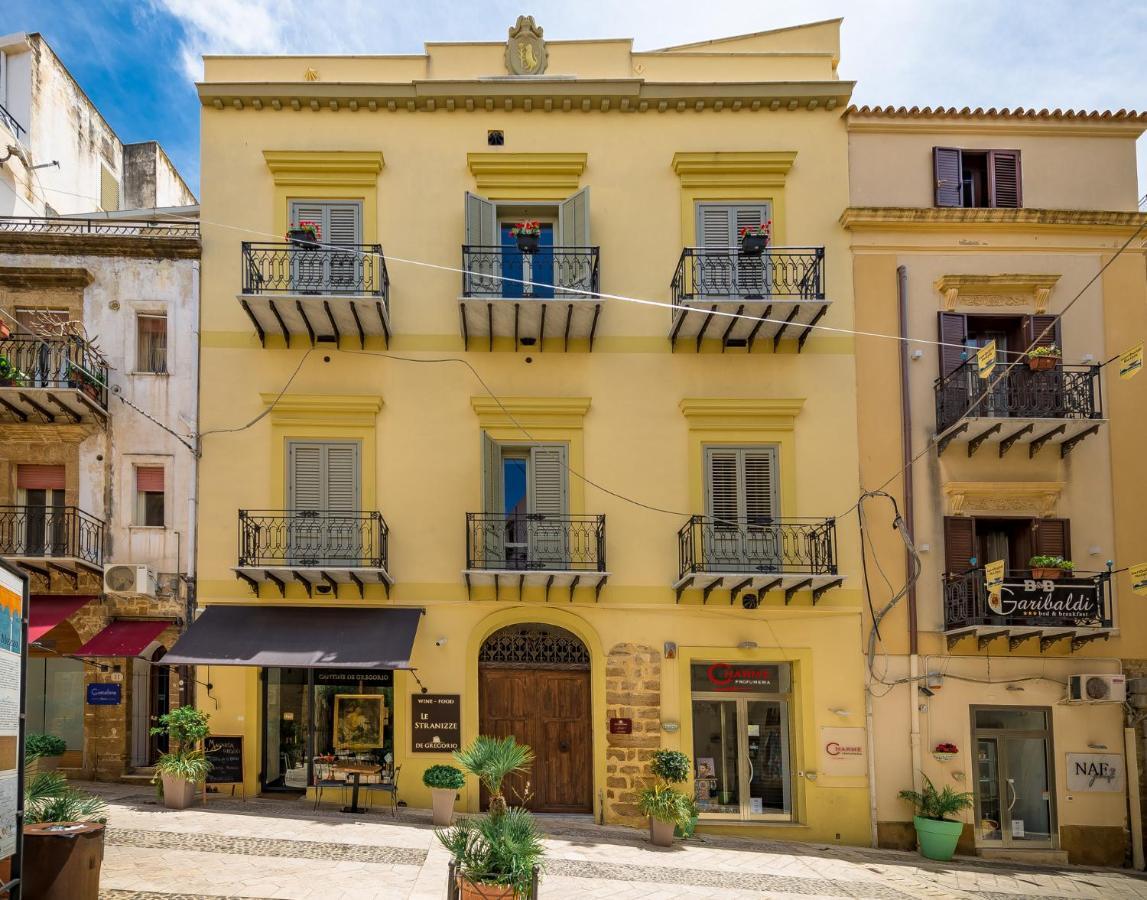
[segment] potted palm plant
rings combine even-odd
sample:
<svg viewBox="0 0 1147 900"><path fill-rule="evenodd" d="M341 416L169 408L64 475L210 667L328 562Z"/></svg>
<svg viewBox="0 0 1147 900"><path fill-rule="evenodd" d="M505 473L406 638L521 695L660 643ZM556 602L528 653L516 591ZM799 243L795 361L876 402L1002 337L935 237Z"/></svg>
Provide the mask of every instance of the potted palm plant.
<svg viewBox="0 0 1147 900"><path fill-rule="evenodd" d="M1053 369L1061 360L1062 352L1055 344L1036 347L1028 352L1027 357L1029 368L1034 371L1041 371Z"/></svg>
<svg viewBox="0 0 1147 900"><path fill-rule="evenodd" d="M200 784L204 781L211 765L200 746L209 733L208 715L192 706L181 706L159 717L160 725L150 730L153 735L167 735L170 751L163 754L156 763L154 781L161 784L164 804L168 809L185 809L193 803Z"/></svg>
<svg viewBox="0 0 1147 900"><path fill-rule="evenodd" d="M639 793L638 806L641 812L649 818L651 844L658 846L672 846L675 829L688 827L695 812L695 806L691 798L672 786L686 781L689 777L690 763L688 756L682 752L662 749L653 754L650 769L655 781Z"/></svg>
<svg viewBox="0 0 1147 900"><path fill-rule="evenodd" d="M321 236L321 227L317 222L304 220L290 226L286 234L286 238L293 246L308 250L316 250Z"/></svg>
<svg viewBox="0 0 1147 900"><path fill-rule="evenodd" d="M956 792L947 784L942 791L937 791L933 783L925 775L923 791L901 790L898 795L901 799L913 804L915 809L914 823L917 834L920 853L927 858L947 862L953 857L965 823L948 817L974 806L972 792Z"/></svg>
<svg viewBox="0 0 1147 900"><path fill-rule="evenodd" d="M771 219L762 225L747 226L739 229L739 235L741 242L741 254L747 256L761 256L769 242L771 229Z"/></svg>
<svg viewBox="0 0 1147 900"><path fill-rule="evenodd" d="M460 900L519 900L537 897L537 880L544 851L534 820L528 811L520 807L507 810L499 814L464 819L451 828L437 831L436 835L452 857L451 875Z"/></svg>
<svg viewBox="0 0 1147 900"><path fill-rule="evenodd" d="M1057 580L1065 573L1071 574L1074 570L1074 563L1059 556L1043 555L1037 555L1030 558L1029 563L1033 580Z"/></svg>
<svg viewBox="0 0 1147 900"><path fill-rule="evenodd" d="M455 767L447 765L434 765L424 771L422 779L424 785L430 789L432 797L433 824L439 826L448 826L452 823L454 803L458 792L465 784L462 771Z"/></svg>
<svg viewBox="0 0 1147 900"><path fill-rule="evenodd" d="M44 900L97 900L103 852L107 805L100 797L72 788L59 772L40 771L28 780L24 792L23 885L22 896Z"/></svg>
<svg viewBox="0 0 1147 900"><path fill-rule="evenodd" d="M67 748L66 742L61 738L55 735L34 733L26 735L25 742L25 761L30 764L34 763L36 772L54 771L58 768L60 760Z"/></svg>
<svg viewBox="0 0 1147 900"><path fill-rule="evenodd" d="M537 253L541 229L539 220L525 220L514 225L511 229L511 235L515 237L519 251L526 254Z"/></svg>
<svg viewBox="0 0 1147 900"><path fill-rule="evenodd" d="M501 787L505 778L514 774L528 774L535 756L529 746L517 743L513 735L501 740L486 736L478 736L470 745L455 753L455 758L465 771L478 778L489 794L488 810L491 816L499 816L507 810L507 804ZM529 795L528 781L524 793ZM520 796L521 801L528 796Z"/></svg>

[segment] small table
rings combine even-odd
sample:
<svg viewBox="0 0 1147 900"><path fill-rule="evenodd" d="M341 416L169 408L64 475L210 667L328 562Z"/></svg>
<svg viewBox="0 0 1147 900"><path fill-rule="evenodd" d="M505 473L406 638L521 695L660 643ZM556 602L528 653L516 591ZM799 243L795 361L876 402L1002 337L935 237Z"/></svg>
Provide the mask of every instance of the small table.
<svg viewBox="0 0 1147 900"><path fill-rule="evenodd" d="M351 778L352 790L351 806L343 807L342 811L346 813L361 814L367 811L358 806L359 791L362 775L377 775L381 770L381 766L377 765L361 763L337 763L332 767L337 771L342 772Z"/></svg>

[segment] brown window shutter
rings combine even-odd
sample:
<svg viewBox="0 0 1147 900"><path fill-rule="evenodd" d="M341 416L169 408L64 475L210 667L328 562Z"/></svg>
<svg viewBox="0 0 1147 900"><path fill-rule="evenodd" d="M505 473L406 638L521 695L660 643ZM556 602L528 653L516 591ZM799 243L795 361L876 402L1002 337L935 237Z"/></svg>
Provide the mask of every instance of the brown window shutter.
<svg viewBox="0 0 1147 900"><path fill-rule="evenodd" d="M967 319L965 315L956 313L940 313L938 333L940 342L944 345L939 348L940 370L940 377L945 377L963 364L965 360L964 354L968 351L959 349L967 346Z"/></svg>
<svg viewBox="0 0 1147 900"><path fill-rule="evenodd" d="M933 147L935 207L963 207L962 168L962 153L958 148Z"/></svg>
<svg viewBox="0 0 1147 900"><path fill-rule="evenodd" d="M1062 349L1060 323L1060 318L1053 315L1033 315L1025 318L1025 346L1049 346L1054 345Z"/></svg>
<svg viewBox="0 0 1147 900"><path fill-rule="evenodd" d="M1032 537L1033 555L1059 556L1067 559L1071 559L1069 520L1056 518L1043 518L1032 521Z"/></svg>
<svg viewBox="0 0 1147 900"><path fill-rule="evenodd" d="M968 517L956 517L950 516L944 518L945 542L945 563L946 571L951 574L962 574L973 567L972 560L976 555L975 519Z"/></svg>
<svg viewBox="0 0 1147 900"><path fill-rule="evenodd" d="M1020 151L1008 151L996 150L989 152L989 190L990 206L1000 208L1018 208L1022 206L1020 163Z"/></svg>

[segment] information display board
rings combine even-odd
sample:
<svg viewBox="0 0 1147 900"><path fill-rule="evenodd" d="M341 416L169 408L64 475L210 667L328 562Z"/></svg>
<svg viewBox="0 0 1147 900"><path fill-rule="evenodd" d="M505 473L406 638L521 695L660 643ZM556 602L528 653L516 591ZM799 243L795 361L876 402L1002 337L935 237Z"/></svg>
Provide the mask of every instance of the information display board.
<svg viewBox="0 0 1147 900"><path fill-rule="evenodd" d="M0 883L17 881L9 894L14 900L22 894L18 881L21 874L23 771L23 734L24 688L28 607L27 577L19 570L0 560Z"/></svg>

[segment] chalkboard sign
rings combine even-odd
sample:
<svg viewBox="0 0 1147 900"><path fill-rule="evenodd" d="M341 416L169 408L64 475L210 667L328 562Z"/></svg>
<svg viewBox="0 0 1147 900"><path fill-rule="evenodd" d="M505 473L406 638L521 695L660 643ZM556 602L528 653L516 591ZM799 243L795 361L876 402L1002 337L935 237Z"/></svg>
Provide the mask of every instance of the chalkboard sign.
<svg viewBox="0 0 1147 900"><path fill-rule="evenodd" d="M211 764L206 780L206 784L241 784L243 780L243 737L236 735L211 735L205 739L204 747L206 757Z"/></svg>

